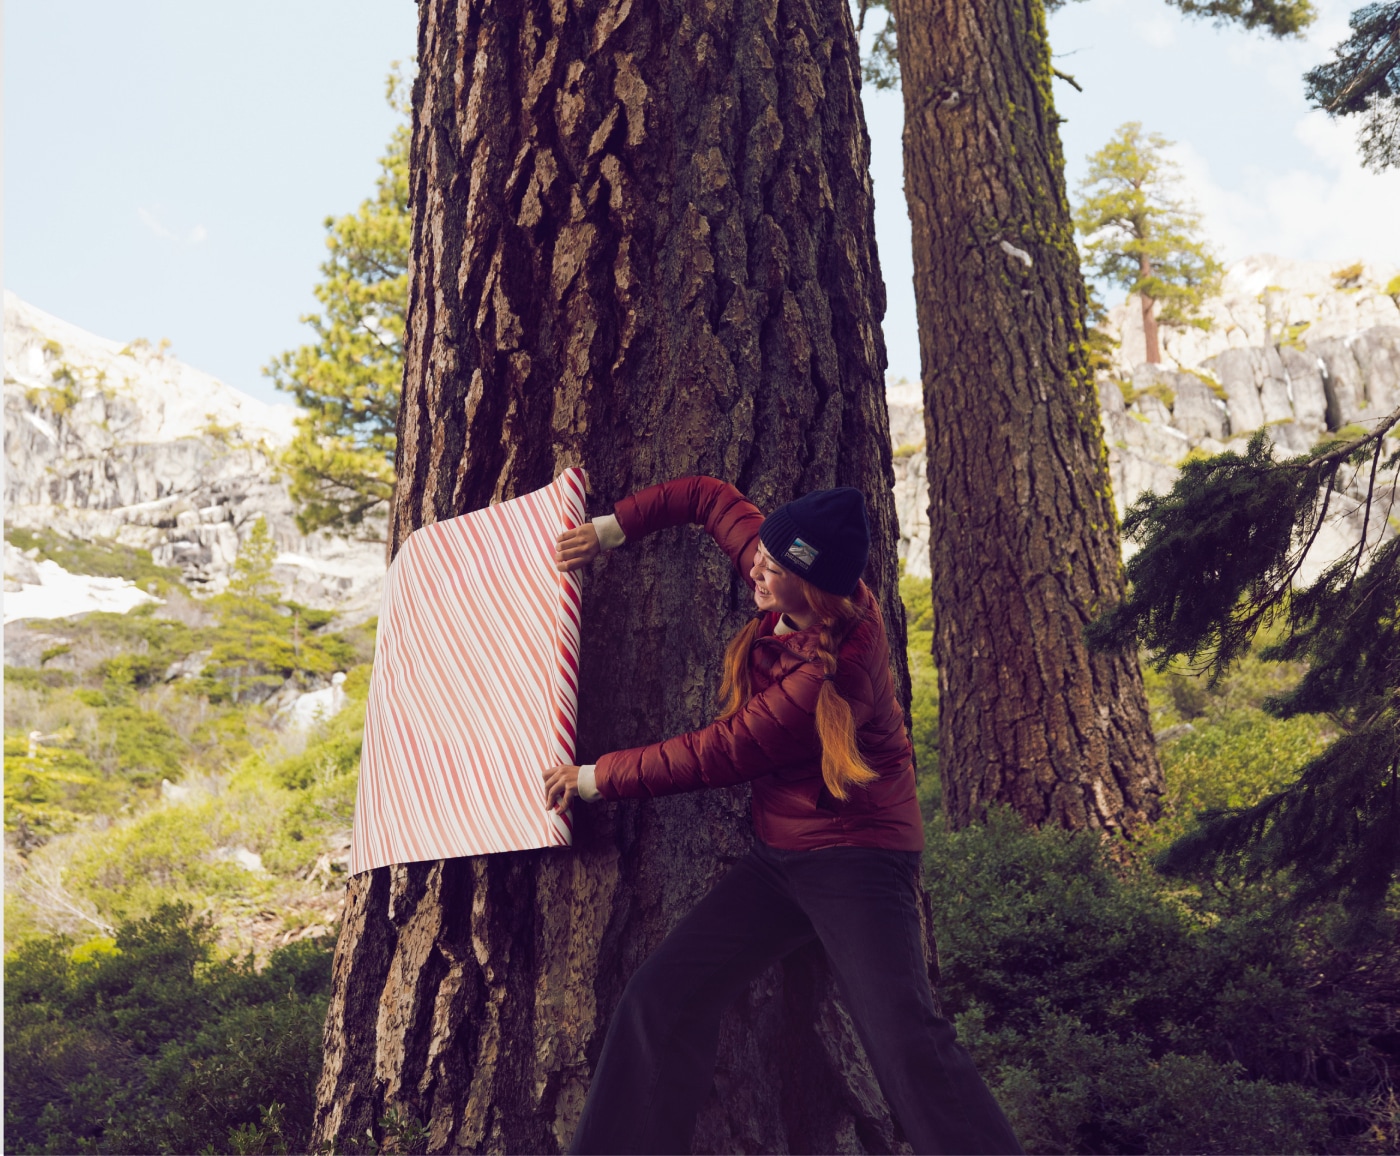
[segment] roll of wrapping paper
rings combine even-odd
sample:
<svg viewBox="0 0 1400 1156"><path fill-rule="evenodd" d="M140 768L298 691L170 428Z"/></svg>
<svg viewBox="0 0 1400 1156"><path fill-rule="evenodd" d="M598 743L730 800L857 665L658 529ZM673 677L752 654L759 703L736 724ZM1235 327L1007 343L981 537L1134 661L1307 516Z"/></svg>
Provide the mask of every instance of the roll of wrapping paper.
<svg viewBox="0 0 1400 1156"><path fill-rule="evenodd" d="M366 716L350 858L351 874L383 865L571 844L571 818L547 808L542 772L549 766L575 763L582 576L558 573L552 558L558 534L585 521L585 474L571 468L541 490L465 515L422 527L407 538L386 574Z"/></svg>

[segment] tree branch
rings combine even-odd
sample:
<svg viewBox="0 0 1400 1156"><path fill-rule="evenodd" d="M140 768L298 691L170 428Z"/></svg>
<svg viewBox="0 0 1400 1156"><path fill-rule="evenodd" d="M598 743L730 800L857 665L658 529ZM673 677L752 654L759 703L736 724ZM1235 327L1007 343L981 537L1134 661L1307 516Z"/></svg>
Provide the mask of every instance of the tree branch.
<svg viewBox="0 0 1400 1156"><path fill-rule="evenodd" d="M1345 460L1357 450L1374 441L1379 442L1390 429L1400 422L1400 408L1397 408L1383 419L1376 429L1365 435L1342 445L1322 455L1300 462L1289 463L1289 468L1300 469L1310 469L1320 464L1325 465L1337 460Z"/></svg>
<svg viewBox="0 0 1400 1156"><path fill-rule="evenodd" d="M1324 523L1334 489L1339 467L1334 467L1329 473L1321 509L1306 543L1299 551L1286 577L1275 588L1271 594L1256 606L1252 612L1238 624L1238 628L1246 632L1246 636L1251 635L1265 614L1282 599L1286 592L1291 589L1293 581L1316 540Z"/></svg>
<svg viewBox="0 0 1400 1156"><path fill-rule="evenodd" d="M1348 591L1357 576L1362 559L1366 552L1366 541L1377 470L1383 450L1383 444L1379 439L1375 445L1372 457L1372 466L1369 477L1360 540L1357 549L1357 556L1347 583Z"/></svg>
<svg viewBox="0 0 1400 1156"><path fill-rule="evenodd" d="M1371 63L1362 71L1353 76L1340 92L1322 107L1327 113L1335 115L1342 105L1351 98L1353 93L1360 89L1367 92L1378 76L1386 75L1394 65L1383 49L1400 40L1400 26L1377 47L1378 58Z"/></svg>

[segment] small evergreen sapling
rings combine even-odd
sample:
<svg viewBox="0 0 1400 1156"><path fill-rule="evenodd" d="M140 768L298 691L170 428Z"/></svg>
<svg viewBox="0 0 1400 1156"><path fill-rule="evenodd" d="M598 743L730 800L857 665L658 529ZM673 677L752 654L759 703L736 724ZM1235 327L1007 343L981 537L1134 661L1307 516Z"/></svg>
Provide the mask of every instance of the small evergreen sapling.
<svg viewBox="0 0 1400 1156"><path fill-rule="evenodd" d="M200 688L217 702L263 701L294 677L306 684L313 677L328 678L333 672L350 664L354 654L342 637L315 632L329 622L333 615L282 601L273 572L278 550L263 518L257 519L242 544L226 590L208 600L220 617L213 631L211 654L200 681Z"/></svg>
<svg viewBox="0 0 1400 1156"><path fill-rule="evenodd" d="M1363 436L1275 463L1265 431L1256 432L1243 456L1231 453L1185 463L1177 483L1167 495L1145 494L1128 513L1122 532L1141 546L1127 565L1130 597L1088 628L1091 645L1117 646L1137 642L1148 647L1159 670L1181 655L1216 679L1248 649L1259 629L1278 621L1282 639L1266 647L1262 657L1306 661L1309 670L1296 687L1264 704L1278 718L1324 712L1337 724L1339 736L1305 766L1295 782L1250 807L1205 812L1196 828L1166 851L1163 867L1181 874L1214 871L1290 878L1293 906L1338 899L1353 913L1358 927L1377 915L1400 868L1400 538L1371 532L1389 521L1400 480L1400 453L1386 453L1386 435L1400 423L1398 409ZM1361 490L1358 542L1306 589L1294 590L1294 581L1329 512L1345 503L1344 470Z"/></svg>

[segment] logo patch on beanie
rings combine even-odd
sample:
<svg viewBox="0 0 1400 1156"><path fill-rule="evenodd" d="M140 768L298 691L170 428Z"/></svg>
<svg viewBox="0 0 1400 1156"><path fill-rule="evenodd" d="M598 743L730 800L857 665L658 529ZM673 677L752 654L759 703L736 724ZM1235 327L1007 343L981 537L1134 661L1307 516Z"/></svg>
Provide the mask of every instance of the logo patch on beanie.
<svg viewBox="0 0 1400 1156"><path fill-rule="evenodd" d="M796 564L804 570L809 569L817 559L819 552L816 548L806 543L801 538L796 538L785 553L786 558Z"/></svg>

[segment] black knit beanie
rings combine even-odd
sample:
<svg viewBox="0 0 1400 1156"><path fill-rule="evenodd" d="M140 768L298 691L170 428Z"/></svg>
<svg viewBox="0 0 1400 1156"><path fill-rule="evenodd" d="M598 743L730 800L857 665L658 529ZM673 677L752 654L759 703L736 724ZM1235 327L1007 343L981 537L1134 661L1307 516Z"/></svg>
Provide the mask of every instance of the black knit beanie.
<svg viewBox="0 0 1400 1156"><path fill-rule="evenodd" d="M867 563L870 538L863 493L853 487L840 487L811 493L777 508L762 522L759 533L762 543L775 561L826 592L849 597L856 589Z"/></svg>

